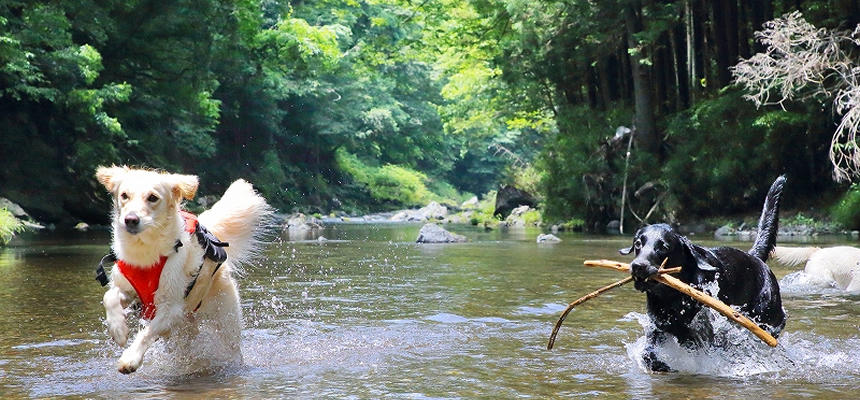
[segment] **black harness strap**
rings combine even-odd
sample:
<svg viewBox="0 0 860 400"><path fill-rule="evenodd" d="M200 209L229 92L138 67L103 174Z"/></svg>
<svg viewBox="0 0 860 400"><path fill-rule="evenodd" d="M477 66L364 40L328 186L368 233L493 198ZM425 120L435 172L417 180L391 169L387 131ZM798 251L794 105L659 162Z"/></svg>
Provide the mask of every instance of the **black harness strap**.
<svg viewBox="0 0 860 400"><path fill-rule="evenodd" d="M226 242L222 242L198 222L195 229L194 236L196 236L198 243L204 250L204 258L216 262L217 264L212 273L213 277L220 267L227 258L227 254L224 248L230 245ZM204 264L202 261L192 280L186 288L184 297L188 296L195 285ZM195 312L202 305L202 301L194 309Z"/></svg>
<svg viewBox="0 0 860 400"><path fill-rule="evenodd" d="M108 265L115 263L118 259L114 252L112 250L101 259L96 270L96 275L95 279L100 283L102 287L106 286L108 284L109 280L106 274L105 268L106 264Z"/></svg>

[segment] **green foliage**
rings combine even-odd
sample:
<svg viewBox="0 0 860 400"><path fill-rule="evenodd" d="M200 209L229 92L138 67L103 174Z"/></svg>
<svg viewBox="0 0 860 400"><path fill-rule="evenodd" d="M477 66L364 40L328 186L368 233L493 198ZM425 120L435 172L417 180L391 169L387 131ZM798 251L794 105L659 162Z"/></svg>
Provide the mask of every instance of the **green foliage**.
<svg viewBox="0 0 860 400"><path fill-rule="evenodd" d="M820 138L809 133L826 124L826 119L811 117L807 112L759 111L744 103L737 91L727 91L719 96L700 102L693 107L668 119L666 131L671 148L660 175L686 215L707 215L748 212L759 209L769 184L781 173L787 173L793 200L821 192L823 183L811 178L826 172L826 164L812 161L818 159L826 159L826 149ZM799 154L798 149L809 149Z"/></svg>
<svg viewBox="0 0 860 400"><path fill-rule="evenodd" d="M734 91L697 87L681 100L679 82L715 82L720 65L699 65L702 74L682 79L672 73L684 70L675 57L683 3L646 1L638 12L645 24L628 44L622 8L638 2L483 0L369 0L294 2L275 0L179 0L168 2L29 1L11 0L0 3L0 157L8 162L0 174L0 187L13 199L46 215L74 214L76 220L102 217L107 198L91 176L96 165L119 163L148 166L201 175L201 194L220 193L235 177L249 177L276 207L313 211L421 205L431 200L458 204L466 192L485 193L506 182L542 196L549 221L581 220L588 229L618 216L624 167L624 146L608 140L620 125L631 126L633 103L628 53L642 57L643 68L651 70L661 150L658 154L644 154L635 146L630 162L628 189L633 192L648 182L659 189L629 200L632 208L645 213L659 191L668 192L660 212L676 207L681 214L736 212L756 207L763 189L778 172L787 172L797 193L817 193L826 164L817 162L828 145L813 133L831 129L826 113L787 104L789 112L752 110ZM711 55L720 26L701 31ZM485 201L474 221L491 223L495 220ZM712 10L699 3L698 21L709 27ZM845 20L819 7L819 19ZM41 176L39 192L32 190L32 175Z"/></svg>
<svg viewBox="0 0 860 400"><path fill-rule="evenodd" d="M449 184L430 179L427 175L402 166L387 164L381 167L374 167L363 162L354 155L341 148L336 151L336 158L339 166L351 179L364 185L373 199L383 204L387 203L402 206L422 206L431 201L453 204L458 204L465 196L459 193ZM428 189L429 185L433 190Z"/></svg>
<svg viewBox="0 0 860 400"><path fill-rule="evenodd" d="M16 234L25 230L25 227L22 222L13 216L9 211L5 209L0 209L0 244L7 244Z"/></svg>
<svg viewBox="0 0 860 400"><path fill-rule="evenodd" d="M626 125L632 119L630 110L619 105L607 112L596 112L583 106L563 109L559 115L559 133L551 137L538 160L536 168L544 172L539 186L545 198L545 221L569 220L573 218L585 220L589 227L616 218L619 204L624 164L623 154L626 150L626 141L609 146L605 140L615 132L616 127ZM646 174L650 169L640 169L641 174L636 174L643 183L648 180Z"/></svg>
<svg viewBox="0 0 860 400"><path fill-rule="evenodd" d="M832 207L831 214L834 221L840 225L848 229L860 229L860 185L854 184L849 189L836 204Z"/></svg>
<svg viewBox="0 0 860 400"><path fill-rule="evenodd" d="M424 174L399 166L387 164L375 171L369 184L371 195L375 198L382 201L390 201L408 206L421 205L429 198L429 192L423 182L427 179Z"/></svg>
<svg viewBox="0 0 860 400"><path fill-rule="evenodd" d="M577 218L573 218L560 224L560 229L568 231L582 231L585 226L585 220Z"/></svg>
<svg viewBox="0 0 860 400"><path fill-rule="evenodd" d="M498 225L501 219L495 213L495 207L496 191L491 191L484 194L479 202L477 207L470 218L470 223L473 225L481 225L487 227L493 227Z"/></svg>
<svg viewBox="0 0 860 400"><path fill-rule="evenodd" d="M535 209L532 209L520 215L526 226L534 226L539 225L542 221L542 215L540 211Z"/></svg>

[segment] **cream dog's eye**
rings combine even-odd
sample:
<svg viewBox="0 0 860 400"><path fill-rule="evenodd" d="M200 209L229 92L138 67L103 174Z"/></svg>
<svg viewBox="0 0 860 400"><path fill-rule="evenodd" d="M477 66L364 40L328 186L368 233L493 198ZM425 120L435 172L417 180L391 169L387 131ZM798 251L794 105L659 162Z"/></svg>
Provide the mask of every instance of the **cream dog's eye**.
<svg viewBox="0 0 860 400"><path fill-rule="evenodd" d="M123 192L120 196L121 199L124 200L128 200L129 196L128 197L127 193Z"/></svg>
<svg viewBox="0 0 860 400"><path fill-rule="evenodd" d="M148 201L153 203L158 201L159 199L156 195L152 194L147 198Z"/></svg>

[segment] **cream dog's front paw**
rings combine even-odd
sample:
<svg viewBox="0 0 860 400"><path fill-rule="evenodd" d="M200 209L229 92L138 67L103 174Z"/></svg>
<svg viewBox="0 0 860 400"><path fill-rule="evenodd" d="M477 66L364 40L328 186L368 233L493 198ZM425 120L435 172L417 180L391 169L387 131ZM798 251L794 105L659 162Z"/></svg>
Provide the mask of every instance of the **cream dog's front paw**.
<svg viewBox="0 0 860 400"><path fill-rule="evenodd" d="M124 374L129 374L134 372L141 366L143 359L142 354L139 353L131 348L125 350L119 360L118 367L118 371Z"/></svg>
<svg viewBox="0 0 860 400"><path fill-rule="evenodd" d="M129 329L124 319L119 321L109 321L109 333L112 338L120 347L124 347L126 344L128 339Z"/></svg>

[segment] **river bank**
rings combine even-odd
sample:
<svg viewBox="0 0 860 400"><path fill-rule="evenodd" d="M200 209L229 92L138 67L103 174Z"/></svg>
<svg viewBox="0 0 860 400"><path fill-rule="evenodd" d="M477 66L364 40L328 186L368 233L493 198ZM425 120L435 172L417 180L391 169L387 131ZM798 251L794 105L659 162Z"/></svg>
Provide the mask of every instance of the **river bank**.
<svg viewBox="0 0 860 400"><path fill-rule="evenodd" d="M326 216L319 216L317 223L322 224L357 223L415 223L436 222L442 224L468 224L482 227L488 230L503 228L537 227L544 231L553 233L566 231L583 232L582 220L548 222L543 220L542 210L524 206L514 209L508 217L502 219L492 214L492 205L485 201L467 209L451 208L432 202L425 207L359 215L348 215L342 212L333 212ZM684 235L727 240L751 241L757 233L758 215L750 214L730 217L713 217L684 221L672 224L675 229ZM817 215L807 212L790 210L783 213L780 223L778 233L779 240L804 240L821 236L842 236L855 240L860 239L860 231L846 228L824 215ZM611 221L602 233L613 235L620 235L617 221ZM635 227L625 232L629 234L635 231Z"/></svg>

